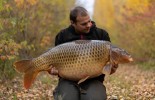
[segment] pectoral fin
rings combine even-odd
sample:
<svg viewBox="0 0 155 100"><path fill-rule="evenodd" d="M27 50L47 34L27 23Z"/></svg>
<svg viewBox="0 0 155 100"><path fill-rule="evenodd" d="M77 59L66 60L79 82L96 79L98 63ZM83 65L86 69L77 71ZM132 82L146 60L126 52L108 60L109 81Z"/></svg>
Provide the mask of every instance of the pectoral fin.
<svg viewBox="0 0 155 100"><path fill-rule="evenodd" d="M82 83L83 82L89 78L91 76L87 76L85 77L78 82L78 84Z"/></svg>
<svg viewBox="0 0 155 100"><path fill-rule="evenodd" d="M113 64L109 63L103 67L102 73L108 75L110 75L111 71L112 65Z"/></svg>

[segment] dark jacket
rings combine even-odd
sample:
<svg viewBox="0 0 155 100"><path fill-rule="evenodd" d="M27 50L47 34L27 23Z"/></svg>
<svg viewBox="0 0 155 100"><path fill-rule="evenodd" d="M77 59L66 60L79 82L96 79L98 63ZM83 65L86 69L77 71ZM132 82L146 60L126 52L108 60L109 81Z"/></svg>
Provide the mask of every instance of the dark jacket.
<svg viewBox="0 0 155 100"><path fill-rule="evenodd" d="M92 26L89 33L85 34L80 34L76 33L74 27L70 25L69 27L60 31L57 35L55 39L55 46L56 46L63 43L70 42L76 40L82 40L80 39L85 40L99 40L110 41L110 39L108 33L104 30L96 27L95 22L92 22L93 25ZM104 76L106 75L102 75L94 79L97 79L103 82L104 80Z"/></svg>

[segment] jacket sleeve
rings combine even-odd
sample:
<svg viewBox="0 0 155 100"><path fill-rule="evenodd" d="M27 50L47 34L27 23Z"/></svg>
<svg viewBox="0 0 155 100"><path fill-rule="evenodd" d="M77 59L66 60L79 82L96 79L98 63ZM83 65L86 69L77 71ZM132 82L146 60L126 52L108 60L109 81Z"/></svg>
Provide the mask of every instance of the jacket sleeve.
<svg viewBox="0 0 155 100"><path fill-rule="evenodd" d="M110 38L108 32L104 30L102 30L102 36L103 40L108 41L110 41L111 43Z"/></svg>
<svg viewBox="0 0 155 100"><path fill-rule="evenodd" d="M64 32L61 31L56 35L55 40L55 46L59 45L59 44L63 43L63 38L62 33Z"/></svg>
<svg viewBox="0 0 155 100"><path fill-rule="evenodd" d="M97 33L99 37L99 40L102 40L111 42L110 39L108 32L103 29L99 28L97 28Z"/></svg>

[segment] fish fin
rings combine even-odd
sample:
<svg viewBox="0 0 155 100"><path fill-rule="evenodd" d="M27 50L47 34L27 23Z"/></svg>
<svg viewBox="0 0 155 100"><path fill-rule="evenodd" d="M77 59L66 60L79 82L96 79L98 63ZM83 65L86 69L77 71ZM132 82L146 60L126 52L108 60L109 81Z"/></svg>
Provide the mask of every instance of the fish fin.
<svg viewBox="0 0 155 100"><path fill-rule="evenodd" d="M80 79L82 80L79 80L78 84L82 83L83 82L89 78L91 76L85 76L87 77Z"/></svg>
<svg viewBox="0 0 155 100"><path fill-rule="evenodd" d="M109 63L103 67L102 73L108 75L110 75L112 66L112 63Z"/></svg>
<svg viewBox="0 0 155 100"><path fill-rule="evenodd" d="M113 63L118 63L119 61L119 55L117 51L111 50L110 51L110 62Z"/></svg>
<svg viewBox="0 0 155 100"><path fill-rule="evenodd" d="M111 68L111 70L110 75L116 72L117 68L118 68L118 64L113 64Z"/></svg>
<svg viewBox="0 0 155 100"><path fill-rule="evenodd" d="M35 72L31 71L28 71L28 72L24 74L24 87L27 89L29 89L31 85L34 81L39 72L40 71Z"/></svg>
<svg viewBox="0 0 155 100"><path fill-rule="evenodd" d="M19 72L20 73L25 73L24 76L24 86L26 89L30 88L31 84L32 84L36 77L39 72L40 71L34 72L33 68L34 68L31 62L33 61L31 60L20 60L22 61L18 61L13 64L15 68L15 70Z"/></svg>
<svg viewBox="0 0 155 100"><path fill-rule="evenodd" d="M31 60L20 60L22 61L18 61L13 64L16 71L18 71L20 73L25 73L28 69L32 67L31 62Z"/></svg>

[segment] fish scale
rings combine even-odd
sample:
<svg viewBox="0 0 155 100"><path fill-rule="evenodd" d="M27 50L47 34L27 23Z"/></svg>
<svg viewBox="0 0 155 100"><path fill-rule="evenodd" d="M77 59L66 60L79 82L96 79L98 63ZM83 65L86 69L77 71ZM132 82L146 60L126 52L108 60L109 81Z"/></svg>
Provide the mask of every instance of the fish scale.
<svg viewBox="0 0 155 100"><path fill-rule="evenodd" d="M39 72L44 71L49 71L50 68L51 70L51 66L55 67L58 71L59 76L63 78L75 81L77 81L81 82L86 79L96 77L102 74L105 74L103 72L104 67L109 61L112 67L114 64L123 63L127 63L131 61L132 61L132 59L130 55L124 50L115 46L113 46L110 42L106 41L94 40L76 40L76 41L65 43L52 48L48 51L38 57L34 58L31 60L23 60L15 62L14 65L16 70L21 73L24 73L24 84L25 88L29 88L32 83ZM109 68L111 68L110 65ZM111 71L107 72L110 73L110 72Z"/></svg>
<svg viewBox="0 0 155 100"><path fill-rule="evenodd" d="M68 59L64 62L69 63L75 63L71 65L73 66L69 66L68 64L64 65L64 69L62 66L62 69L58 69L60 73L60 76L66 78L72 79L73 80L74 80L74 76L71 75L70 78L67 76L69 75L65 76L64 74L70 73L71 74L76 74L74 73L80 74L81 72L82 70L85 74L86 75L89 75L89 72L95 71L92 69L95 69L95 66L98 66L99 65L100 69L99 68L100 72L101 75L101 72L103 70L101 70L104 65L102 62L102 64L95 64L99 62L100 62L105 59L109 59L108 58L107 56L105 54L105 57L107 57L107 58L104 58L103 56L101 57L98 56L100 55L104 55L102 54L102 50L106 51L103 49L100 47L99 46L96 42L95 44L88 44L86 45L82 44L78 44L78 46L77 47L73 47L74 49L75 50L69 49L70 53L72 51L78 50L76 52L76 56L79 56L78 59L77 58L75 62L71 59L69 59L73 57L68 57ZM76 69L76 71L72 71L71 69ZM79 68L81 71L77 71ZM75 79L78 80L81 78L79 76L79 79ZM66 70L66 67L70 67L68 68ZM94 67L90 67L90 66L94 66ZM107 48L106 50L109 51ZM108 53L108 52L106 53L107 55ZM109 61L107 60L105 60L105 61ZM81 75L81 76L85 76L83 75ZM103 46L105 45L100 45ZM71 70L70 72L68 71ZM101 51L100 49L101 49L102 49ZM77 48L79 49L76 49ZM98 52L99 51L101 52ZM86 59L83 59L84 58ZM91 68L88 68L89 67ZM89 69L91 70L88 70Z"/></svg>

